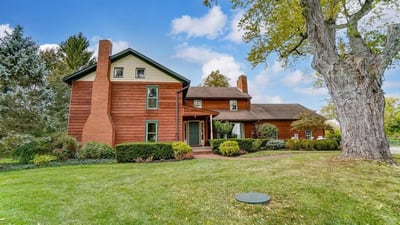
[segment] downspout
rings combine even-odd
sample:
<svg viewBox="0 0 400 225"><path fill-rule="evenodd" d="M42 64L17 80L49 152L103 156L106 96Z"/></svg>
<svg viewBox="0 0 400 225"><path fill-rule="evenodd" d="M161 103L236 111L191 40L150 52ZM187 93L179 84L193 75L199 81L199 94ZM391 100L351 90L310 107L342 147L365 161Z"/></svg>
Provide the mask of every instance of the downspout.
<svg viewBox="0 0 400 225"><path fill-rule="evenodd" d="M183 88L177 91L176 92L176 141L179 141L179 93L180 93L189 88L189 85L188 85Z"/></svg>
<svg viewBox="0 0 400 225"><path fill-rule="evenodd" d="M210 115L210 137L211 135L210 139L213 140L213 122L212 119L213 121L212 114L210 114Z"/></svg>

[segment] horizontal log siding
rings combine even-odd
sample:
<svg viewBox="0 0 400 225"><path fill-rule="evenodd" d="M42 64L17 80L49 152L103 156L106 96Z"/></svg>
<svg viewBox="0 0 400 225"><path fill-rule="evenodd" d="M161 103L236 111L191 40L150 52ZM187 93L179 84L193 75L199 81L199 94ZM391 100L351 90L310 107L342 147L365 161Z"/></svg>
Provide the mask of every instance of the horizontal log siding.
<svg viewBox="0 0 400 225"><path fill-rule="evenodd" d="M176 137L175 135L176 131L175 111L176 91L182 88L182 83L149 83L145 85L141 82L112 82L111 116L115 127L116 133L115 143L134 142L141 142L145 141L145 120L154 120L158 121L158 141L174 141ZM157 85L159 88L159 106L158 110L146 110L146 85ZM182 93L179 96L179 136L182 140L182 123L181 125L183 111L182 106Z"/></svg>
<svg viewBox="0 0 400 225"><path fill-rule="evenodd" d="M230 100L236 100L234 99L202 99L202 108L212 110L230 110ZM237 101L239 110L249 110L250 106L250 101L246 99L238 99ZM186 105L194 107L194 101L191 99L185 100L185 102Z"/></svg>
<svg viewBox="0 0 400 225"><path fill-rule="evenodd" d="M92 82L86 81L74 81L72 84L71 97L69 119L68 130L68 134L74 137L79 141L83 140L82 139L82 130L85 123L90 113L91 103L92 86Z"/></svg>
<svg viewBox="0 0 400 225"><path fill-rule="evenodd" d="M277 126L278 130L278 139L290 139L295 135L293 134L297 134L299 135L299 139L305 139L305 132L304 130L300 131L295 131L291 130L291 123L295 120L266 120L259 123L268 123ZM314 138L315 139L319 136L324 136L324 131L322 130L312 131L312 135Z"/></svg>

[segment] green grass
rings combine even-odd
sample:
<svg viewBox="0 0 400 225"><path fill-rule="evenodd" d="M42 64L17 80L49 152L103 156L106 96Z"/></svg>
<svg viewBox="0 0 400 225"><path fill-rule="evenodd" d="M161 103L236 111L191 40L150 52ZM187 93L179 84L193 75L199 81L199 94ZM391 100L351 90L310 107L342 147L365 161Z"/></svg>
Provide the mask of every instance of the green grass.
<svg viewBox="0 0 400 225"><path fill-rule="evenodd" d="M211 160L203 159L175 162L140 164L107 164L62 166L27 170L0 172L0 224L162 224L400 224L400 168L380 163L360 161L335 161L334 153L314 152L307 154L297 154L284 157L259 160ZM234 201L235 194L251 191L266 193L272 197L269 205L248 205ZM395 159L400 163L400 156L395 154Z"/></svg>

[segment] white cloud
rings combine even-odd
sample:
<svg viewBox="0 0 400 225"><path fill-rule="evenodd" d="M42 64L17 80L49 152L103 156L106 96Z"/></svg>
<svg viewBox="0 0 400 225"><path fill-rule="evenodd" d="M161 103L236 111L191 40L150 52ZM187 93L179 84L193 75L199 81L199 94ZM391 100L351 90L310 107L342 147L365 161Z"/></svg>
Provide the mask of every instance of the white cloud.
<svg viewBox="0 0 400 225"><path fill-rule="evenodd" d="M263 70L257 74L254 80L255 80L255 83L259 85L267 86L270 82L270 78L268 72L268 70Z"/></svg>
<svg viewBox="0 0 400 225"><path fill-rule="evenodd" d="M282 80L285 85L288 86L295 86L303 82L304 80L304 75L302 71L296 70L293 73L289 74Z"/></svg>
<svg viewBox="0 0 400 225"><path fill-rule="evenodd" d="M177 18L172 21L172 34L188 33L187 34L188 37L196 37L205 36L209 39L214 39L223 32L223 29L226 23L227 19L226 15L222 12L220 6L215 6L210 9L208 13L202 17L198 18L193 18L187 15Z"/></svg>
<svg viewBox="0 0 400 225"><path fill-rule="evenodd" d="M124 50L130 47L130 46L129 42L120 40L118 41L114 41L111 39L107 39L111 41L112 45L112 54L115 54ZM89 51L93 51L93 56L97 58L98 54L98 50L99 40L105 39L98 36L95 36L91 38L91 42L92 42L89 48Z"/></svg>
<svg viewBox="0 0 400 225"><path fill-rule="evenodd" d="M199 47L181 46L178 50L175 56L190 62L198 63L202 65L202 79L206 78L212 71L219 70L221 74L227 76L231 80L229 82L231 86L236 86L236 81L239 75L244 74L239 63L235 60L233 56L227 54L215 52L209 49Z"/></svg>
<svg viewBox="0 0 400 225"><path fill-rule="evenodd" d="M0 38L2 38L6 35L6 31L8 33L11 33L13 29L11 28L9 24L0 24Z"/></svg>
<svg viewBox="0 0 400 225"><path fill-rule="evenodd" d="M42 44L44 45L40 45L39 50L40 51L44 51L53 49L57 50L59 47L59 45L57 44Z"/></svg>
<svg viewBox="0 0 400 225"><path fill-rule="evenodd" d="M272 66L272 68L271 66L272 72L277 73L284 71L284 67L282 62L278 61L275 61Z"/></svg>
<svg viewBox="0 0 400 225"><path fill-rule="evenodd" d="M234 42L239 43L243 42L243 40L242 38L245 32L243 31L245 30L240 29L239 26L240 19L241 19L243 15L243 11L242 11L235 13L233 20L232 18L230 29L231 29L229 33L225 38Z"/></svg>

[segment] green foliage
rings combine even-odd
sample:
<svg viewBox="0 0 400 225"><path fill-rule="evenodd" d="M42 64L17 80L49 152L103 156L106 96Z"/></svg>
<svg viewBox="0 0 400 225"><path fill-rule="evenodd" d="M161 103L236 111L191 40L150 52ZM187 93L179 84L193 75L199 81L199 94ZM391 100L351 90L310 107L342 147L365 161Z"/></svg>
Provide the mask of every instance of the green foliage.
<svg viewBox="0 0 400 225"><path fill-rule="evenodd" d="M36 154L33 159L33 163L36 165L40 165L38 166L44 165L48 165L49 163L57 160L57 157L53 155L47 155L49 154L42 155Z"/></svg>
<svg viewBox="0 0 400 225"><path fill-rule="evenodd" d="M327 105L323 106L320 111L323 116L328 119L335 119L336 117L336 110L333 102L331 101L329 101Z"/></svg>
<svg viewBox="0 0 400 225"><path fill-rule="evenodd" d="M20 145L24 143L28 140L31 140L33 137L30 135L18 134L12 133L0 139L0 156L10 156L15 149Z"/></svg>
<svg viewBox="0 0 400 225"><path fill-rule="evenodd" d="M257 150L258 150L256 145L254 144L257 139L252 139L248 138L250 139L228 139L230 141L234 141L238 143L240 149L249 152L253 152ZM219 148L222 143L227 140L227 139L214 139L209 141L212 152L216 154L221 154Z"/></svg>
<svg viewBox="0 0 400 225"><path fill-rule="evenodd" d="M277 139L278 135L278 130L276 126L268 123L264 123L262 124L256 124L255 128L257 135L258 138L265 139Z"/></svg>
<svg viewBox="0 0 400 225"><path fill-rule="evenodd" d="M400 135L400 98L386 97L385 100L385 111L384 116L385 130L387 135L391 136L396 135Z"/></svg>
<svg viewBox="0 0 400 225"><path fill-rule="evenodd" d="M286 141L286 148L290 150L303 150L307 151L322 150L337 150L339 149L339 145L337 141L332 139L312 140L304 139L298 140L300 139L291 139Z"/></svg>
<svg viewBox="0 0 400 225"><path fill-rule="evenodd" d="M321 116L317 114L314 114L310 112L306 111L304 111L297 116L298 118L299 119L291 123L292 130L298 130L296 131L304 130L308 130L313 131L322 129L323 130L333 130L333 127L329 124L325 123L325 119Z"/></svg>
<svg viewBox="0 0 400 225"><path fill-rule="evenodd" d="M146 159L151 158L155 160L170 159L174 158L174 151L171 143L125 143L116 145L116 156L118 162L134 162L138 159Z"/></svg>
<svg viewBox="0 0 400 225"><path fill-rule="evenodd" d="M56 134L53 138L53 154L54 154L61 160L65 160L69 159L74 158L79 148L79 143L75 138L64 133L60 133L62 134Z"/></svg>
<svg viewBox="0 0 400 225"><path fill-rule="evenodd" d="M78 34L71 36L65 41L60 43L60 47L61 57L63 61L68 67L70 71L69 72L75 71L89 65L93 64L94 62L92 58L93 52L88 51L89 45L89 40L85 37L84 37L82 33L78 33Z"/></svg>
<svg viewBox="0 0 400 225"><path fill-rule="evenodd" d="M47 107L52 101L52 93L47 87L46 77L47 73L45 66L39 59L38 52L38 45L28 37L24 37L22 27L18 26L10 34L6 34L0 41L0 122L0 137L6 136L10 133L21 134L30 134L34 136L39 136L47 132Z"/></svg>
<svg viewBox="0 0 400 225"><path fill-rule="evenodd" d="M34 138L30 140L25 140L25 142L21 144L15 149L12 152L12 157L17 160L21 163L27 163L31 162L36 154L46 154L50 152L51 150L50 138Z"/></svg>
<svg viewBox="0 0 400 225"><path fill-rule="evenodd" d="M202 86L205 87L229 87L229 78L222 74L221 74L219 70L215 70L217 71L212 71L206 78L203 82Z"/></svg>
<svg viewBox="0 0 400 225"><path fill-rule="evenodd" d="M228 135L232 132L233 126L233 124L227 121L228 122L222 122L218 120L217 120L213 122L215 129L215 130L219 138L223 138L228 137Z"/></svg>
<svg viewBox="0 0 400 225"><path fill-rule="evenodd" d="M286 145L285 140L271 140L267 142L265 146L265 149L272 150L285 149L286 147Z"/></svg>
<svg viewBox="0 0 400 225"><path fill-rule="evenodd" d="M189 154L192 150L190 146L187 143L183 142L174 142L173 141L172 146L174 153L175 159L180 160L185 158L185 155Z"/></svg>
<svg viewBox="0 0 400 225"><path fill-rule="evenodd" d="M269 139L253 139L253 144L252 149L255 151L262 150L260 149L265 149L265 145L267 144L268 140Z"/></svg>
<svg viewBox="0 0 400 225"><path fill-rule="evenodd" d="M335 140L340 143L341 141L341 134L339 129L335 129L333 130L327 131L325 135L325 136L327 139L331 139Z"/></svg>
<svg viewBox="0 0 400 225"><path fill-rule="evenodd" d="M219 150L222 155L227 156L235 156L240 155L240 148L237 142L235 141L226 140L219 146Z"/></svg>
<svg viewBox="0 0 400 225"><path fill-rule="evenodd" d="M77 154L79 159L111 159L115 158L115 153L113 149L113 148L106 144L105 144L92 141L84 144Z"/></svg>

